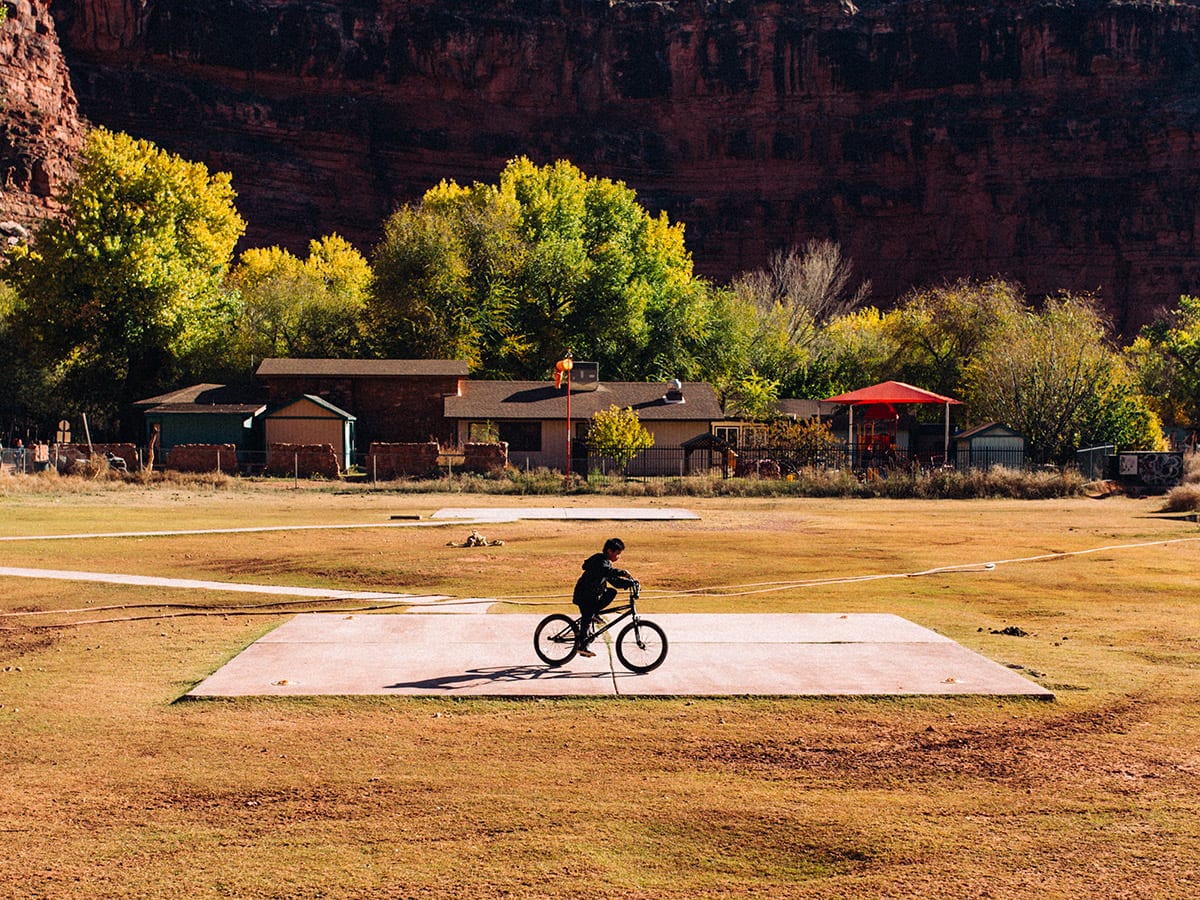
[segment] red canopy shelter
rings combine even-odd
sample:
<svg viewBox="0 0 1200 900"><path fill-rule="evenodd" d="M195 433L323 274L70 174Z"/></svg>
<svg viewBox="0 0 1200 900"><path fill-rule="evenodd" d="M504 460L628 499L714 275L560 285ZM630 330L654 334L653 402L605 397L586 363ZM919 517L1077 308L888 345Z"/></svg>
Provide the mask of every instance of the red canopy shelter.
<svg viewBox="0 0 1200 900"><path fill-rule="evenodd" d="M868 387L826 398L824 402L843 404L850 406L849 431L849 441L852 449L854 445L854 409L855 405L898 404L945 404L945 458L949 458L949 423L950 405L958 405L961 401L897 381L886 381Z"/></svg>

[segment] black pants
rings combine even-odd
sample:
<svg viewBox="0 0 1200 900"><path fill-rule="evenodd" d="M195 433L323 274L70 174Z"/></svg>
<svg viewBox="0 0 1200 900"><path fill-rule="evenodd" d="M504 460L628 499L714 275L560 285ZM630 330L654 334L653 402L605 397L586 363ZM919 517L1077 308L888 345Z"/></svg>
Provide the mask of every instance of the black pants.
<svg viewBox="0 0 1200 900"><path fill-rule="evenodd" d="M588 622L612 603L617 594L617 589L607 586L600 596L588 603L579 603L580 615L580 636L581 640L586 638Z"/></svg>

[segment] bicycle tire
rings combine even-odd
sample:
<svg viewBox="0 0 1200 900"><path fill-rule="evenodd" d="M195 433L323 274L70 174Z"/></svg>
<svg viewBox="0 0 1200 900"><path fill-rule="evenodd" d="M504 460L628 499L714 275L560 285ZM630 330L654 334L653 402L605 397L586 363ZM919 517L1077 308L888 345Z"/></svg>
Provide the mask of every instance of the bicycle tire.
<svg viewBox="0 0 1200 900"><path fill-rule="evenodd" d="M640 673L646 673L658 667L667 658L668 642L664 630L655 623L641 619L625 626L618 635L616 642L616 653L622 664L629 670Z"/></svg>
<svg viewBox="0 0 1200 900"><path fill-rule="evenodd" d="M575 620L565 614L553 614L543 619L535 629L534 640L534 649L540 659L550 667L562 666L576 655L578 630Z"/></svg>

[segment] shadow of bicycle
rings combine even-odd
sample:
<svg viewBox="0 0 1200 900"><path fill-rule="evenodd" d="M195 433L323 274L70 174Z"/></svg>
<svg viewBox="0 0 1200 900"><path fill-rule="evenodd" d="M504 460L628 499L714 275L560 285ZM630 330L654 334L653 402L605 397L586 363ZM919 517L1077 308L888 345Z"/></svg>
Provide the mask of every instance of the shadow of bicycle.
<svg viewBox="0 0 1200 900"><path fill-rule="evenodd" d="M569 681L582 681L598 679L612 679L613 673L609 671L579 672L544 666L523 665L519 666L480 668L472 669L460 673L386 685L386 689L413 689L448 690L472 688L509 683Z"/></svg>

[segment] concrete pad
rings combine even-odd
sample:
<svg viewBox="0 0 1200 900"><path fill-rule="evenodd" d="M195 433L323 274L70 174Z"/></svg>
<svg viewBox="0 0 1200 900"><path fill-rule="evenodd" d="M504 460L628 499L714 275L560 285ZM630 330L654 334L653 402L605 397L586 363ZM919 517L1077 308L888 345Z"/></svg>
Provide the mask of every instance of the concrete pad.
<svg viewBox="0 0 1200 900"><path fill-rule="evenodd" d="M695 520L701 517L687 509L669 508L558 507L490 507L486 508L443 508L432 514L431 519L458 519L485 522L502 522L528 519L617 520L633 520L642 521Z"/></svg>
<svg viewBox="0 0 1200 900"><path fill-rule="evenodd" d="M667 632L669 656L659 669L642 675L626 671L617 660L611 642L594 645L595 659L576 658L558 669L544 666L533 651L532 634L542 615L423 615L301 614L260 639L187 694L193 698L280 695L583 696L658 696L995 695L1053 699L1048 690L944 637L896 616L851 614L668 614L649 616Z"/></svg>

